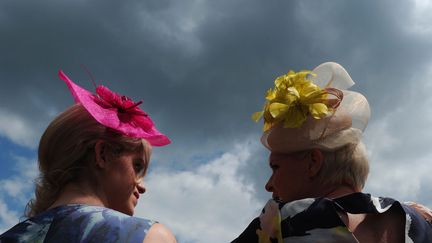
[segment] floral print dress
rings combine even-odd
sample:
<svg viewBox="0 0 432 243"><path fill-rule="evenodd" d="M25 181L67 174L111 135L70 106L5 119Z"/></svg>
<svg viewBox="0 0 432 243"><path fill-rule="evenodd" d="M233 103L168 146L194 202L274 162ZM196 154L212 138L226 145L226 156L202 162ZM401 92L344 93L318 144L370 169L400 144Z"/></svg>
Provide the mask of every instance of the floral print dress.
<svg viewBox="0 0 432 243"><path fill-rule="evenodd" d="M432 242L432 226L431 222L426 220L424 215L414 208L390 198L374 197L369 194L359 193L355 193L335 199L321 198L309 198L286 203L279 203L273 200L269 200L259 217L255 218L242 234L231 243L277 243L300 242L324 242L353 243L358 242L354 235L350 232L339 216L341 212L346 212L354 214L379 214L387 212L389 210L395 210L405 215L405 232L401 232L404 236L404 241L408 243L428 243Z"/></svg>
<svg viewBox="0 0 432 243"><path fill-rule="evenodd" d="M117 242L142 242L149 229L155 222L145 219L130 216L108 208L102 207L75 204L73 205L65 205L50 209L18 224L0 236L0 243L20 243L24 242L45 243L57 242L66 243L76 243L81 242L85 243L96 242L112 243Z"/></svg>

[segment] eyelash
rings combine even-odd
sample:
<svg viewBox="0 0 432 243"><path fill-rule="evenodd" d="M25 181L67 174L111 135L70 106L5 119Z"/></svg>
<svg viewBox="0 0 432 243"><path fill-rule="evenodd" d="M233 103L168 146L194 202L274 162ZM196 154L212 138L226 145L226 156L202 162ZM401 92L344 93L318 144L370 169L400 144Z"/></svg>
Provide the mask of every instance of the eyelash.
<svg viewBox="0 0 432 243"><path fill-rule="evenodd" d="M142 174L144 171L144 167L142 163L140 162L135 162L134 165L134 169L137 174Z"/></svg>

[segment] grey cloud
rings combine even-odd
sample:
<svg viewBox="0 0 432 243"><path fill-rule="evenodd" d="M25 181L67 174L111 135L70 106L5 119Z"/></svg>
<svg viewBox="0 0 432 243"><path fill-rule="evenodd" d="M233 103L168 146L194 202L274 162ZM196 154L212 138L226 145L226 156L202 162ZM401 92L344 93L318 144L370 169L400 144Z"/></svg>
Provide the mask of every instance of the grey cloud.
<svg viewBox="0 0 432 243"><path fill-rule="evenodd" d="M425 70L431 57L428 35L412 35L409 31L413 3L395 3L389 0L385 1L232 1L91 1L15 1L7 0L0 3L0 83L0 102L34 124L34 128L40 133L54 114L72 103L66 87L55 75L61 67L74 81L93 91L89 78L80 65L86 65L99 82L118 92L144 102L143 107L153 118L161 131L171 136L174 144L156 150L154 157L160 164L185 169L201 161L200 157L211 157L230 148L237 141L245 141L251 136L259 138L261 126L250 121L250 115L261 108L264 101L264 92L271 86L275 77L289 70L311 69L322 62L333 60L343 64L357 83L354 89L365 94L373 107L373 120L389 113L389 103L396 97L401 97L414 70ZM255 187L262 189L264 165L251 159L250 166L244 170L247 179L260 178ZM262 151L257 154L257 160L265 159L267 153Z"/></svg>

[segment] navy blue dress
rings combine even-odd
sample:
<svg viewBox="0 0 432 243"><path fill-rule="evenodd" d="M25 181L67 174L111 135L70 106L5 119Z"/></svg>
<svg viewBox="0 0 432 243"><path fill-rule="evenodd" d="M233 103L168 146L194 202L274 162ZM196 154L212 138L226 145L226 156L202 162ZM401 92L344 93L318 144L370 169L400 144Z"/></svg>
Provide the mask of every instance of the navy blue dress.
<svg viewBox="0 0 432 243"><path fill-rule="evenodd" d="M85 243L96 242L104 242L108 243L121 242L142 242L149 229L155 222L145 219L130 216L111 209L103 207L74 204L56 207L43 212L16 225L1 235L0 236L0 243L42 242L47 243L55 242L68 243L76 243L81 242Z"/></svg>

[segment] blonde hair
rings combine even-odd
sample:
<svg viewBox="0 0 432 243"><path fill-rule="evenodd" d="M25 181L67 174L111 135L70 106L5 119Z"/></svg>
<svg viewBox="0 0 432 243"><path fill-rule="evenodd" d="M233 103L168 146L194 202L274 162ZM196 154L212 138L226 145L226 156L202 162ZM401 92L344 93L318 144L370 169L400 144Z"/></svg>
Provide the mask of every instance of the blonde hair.
<svg viewBox="0 0 432 243"><path fill-rule="evenodd" d="M70 183L78 183L84 181L88 181L95 184L92 166L92 162L95 158L95 145L98 140L104 141L108 150L113 153L120 153L128 151L144 150L145 158L148 164L151 151L151 147L146 140L138 138L130 138L100 124L79 104L75 104L67 109L56 117L49 125L42 136L40 140L38 152L38 161L40 174L36 181L35 190L35 198L29 201L27 205L25 215L31 217L46 210L55 202L64 186Z"/></svg>
<svg viewBox="0 0 432 243"><path fill-rule="evenodd" d="M355 144L348 144L334 151L320 151L323 153L324 161L322 168L319 175L319 179L323 184L336 185L348 184L361 192L365 184L369 171L369 162L367 156L365 147L363 143L360 142Z"/></svg>

